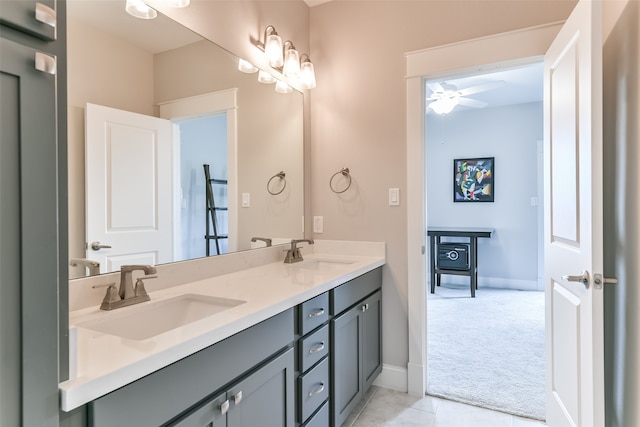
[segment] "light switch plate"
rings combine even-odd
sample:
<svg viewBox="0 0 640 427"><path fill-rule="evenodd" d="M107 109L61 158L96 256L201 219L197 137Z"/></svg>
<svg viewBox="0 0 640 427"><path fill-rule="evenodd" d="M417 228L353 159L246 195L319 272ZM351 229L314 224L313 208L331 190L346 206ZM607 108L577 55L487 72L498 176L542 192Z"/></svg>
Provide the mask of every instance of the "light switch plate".
<svg viewBox="0 0 640 427"><path fill-rule="evenodd" d="M313 232L316 233L323 233L323 216L314 216L313 219Z"/></svg>
<svg viewBox="0 0 640 427"><path fill-rule="evenodd" d="M242 207L250 207L250 193L242 193Z"/></svg>
<svg viewBox="0 0 640 427"><path fill-rule="evenodd" d="M400 199L399 188L389 188L389 206L399 206L400 204Z"/></svg>

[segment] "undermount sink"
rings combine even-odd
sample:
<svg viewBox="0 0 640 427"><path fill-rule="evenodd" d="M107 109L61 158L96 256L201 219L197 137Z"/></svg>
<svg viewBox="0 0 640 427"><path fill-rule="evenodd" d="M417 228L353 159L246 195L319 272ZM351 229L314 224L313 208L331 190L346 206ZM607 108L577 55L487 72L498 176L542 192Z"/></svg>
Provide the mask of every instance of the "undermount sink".
<svg viewBox="0 0 640 427"><path fill-rule="evenodd" d="M356 262L352 260L340 259L311 259L290 265L295 268L303 269L307 270L330 271L343 269L349 265Z"/></svg>
<svg viewBox="0 0 640 427"><path fill-rule="evenodd" d="M99 319L90 320L77 324L78 327L92 330L133 340L144 340L224 311L242 304L247 301L208 296L196 294L185 294L173 298L131 307L124 312L112 312L106 313Z"/></svg>

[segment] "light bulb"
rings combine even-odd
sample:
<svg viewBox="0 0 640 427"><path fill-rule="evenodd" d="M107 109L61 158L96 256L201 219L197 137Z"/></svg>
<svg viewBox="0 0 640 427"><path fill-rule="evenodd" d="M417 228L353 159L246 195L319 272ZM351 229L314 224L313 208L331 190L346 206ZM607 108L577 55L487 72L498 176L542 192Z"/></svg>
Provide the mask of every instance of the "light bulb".
<svg viewBox="0 0 640 427"><path fill-rule="evenodd" d="M316 81L313 63L308 59L303 62L301 66L300 79L301 86L305 89L312 89L316 87Z"/></svg>
<svg viewBox="0 0 640 427"><path fill-rule="evenodd" d="M269 63L272 67L280 67L284 64L283 57L283 49L282 40L280 36L275 31L266 37L265 46L265 53L268 59Z"/></svg>
<svg viewBox="0 0 640 427"><path fill-rule="evenodd" d="M296 78L300 76L301 69L300 68L299 56L298 51L294 48L290 48L285 51L285 56L283 70L283 74L288 77Z"/></svg>

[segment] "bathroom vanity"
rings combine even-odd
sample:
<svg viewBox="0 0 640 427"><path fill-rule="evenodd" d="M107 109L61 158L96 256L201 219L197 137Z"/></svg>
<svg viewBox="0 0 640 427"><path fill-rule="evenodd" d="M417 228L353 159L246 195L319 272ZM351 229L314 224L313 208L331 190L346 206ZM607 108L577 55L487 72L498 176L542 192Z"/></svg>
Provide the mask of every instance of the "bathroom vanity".
<svg viewBox="0 0 640 427"><path fill-rule="evenodd" d="M340 426L381 370L381 267L384 263L384 244L321 242L304 248L304 261L293 264L274 262L151 292L151 301L109 312L101 311L96 305L71 312L70 323L76 335L74 377L60 385L62 410L69 411L85 408L88 426L210 426ZM168 304L181 298L196 299L191 311L212 301L223 306L219 311L171 329L148 332L145 327L118 328L122 318L139 323L138 313L152 317L156 315L149 307L157 306L171 314ZM158 321L148 326L156 329Z"/></svg>

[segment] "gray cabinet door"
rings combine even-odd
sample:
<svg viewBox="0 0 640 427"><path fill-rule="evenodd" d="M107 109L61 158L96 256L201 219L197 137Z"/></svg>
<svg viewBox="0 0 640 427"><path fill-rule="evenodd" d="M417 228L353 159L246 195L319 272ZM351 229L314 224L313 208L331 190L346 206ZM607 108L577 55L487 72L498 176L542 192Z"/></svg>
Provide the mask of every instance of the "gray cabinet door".
<svg viewBox="0 0 640 427"><path fill-rule="evenodd" d="M0 187L2 194L0 201L0 342L2 361L0 367L0 425L44 425L52 419L58 419L58 269L56 253L58 247L57 210L57 174L56 79L54 75L35 70L36 50L0 37L0 138Z"/></svg>
<svg viewBox="0 0 640 427"><path fill-rule="evenodd" d="M226 427L227 422L226 415L222 412L226 412L225 405L230 404L226 398L226 394L223 394L203 404L183 418L175 423L171 424L171 427Z"/></svg>
<svg viewBox="0 0 640 427"><path fill-rule="evenodd" d="M294 427L294 406L295 402L294 387L294 350L291 348L284 353L265 365L254 373L231 388L226 394L231 406L227 415L227 427L253 427L257 426L282 427Z"/></svg>
<svg viewBox="0 0 640 427"><path fill-rule="evenodd" d="M382 323L381 312L381 290L372 295L363 302L365 309L362 313L362 343L363 347L362 356L362 372L364 384L364 391L366 392L382 369L382 358L381 327Z"/></svg>
<svg viewBox="0 0 640 427"><path fill-rule="evenodd" d="M360 304L331 321L331 327L333 335L332 344L332 370L331 385L333 393L332 409L333 425L337 427L341 426L350 413L363 396L363 391L361 377L361 353L362 349L361 340L361 324L362 318Z"/></svg>
<svg viewBox="0 0 640 427"><path fill-rule="evenodd" d="M56 27L57 23L56 14L56 0L2 0L0 3L0 23L16 28L45 40L51 41L56 39Z"/></svg>

